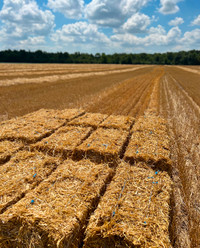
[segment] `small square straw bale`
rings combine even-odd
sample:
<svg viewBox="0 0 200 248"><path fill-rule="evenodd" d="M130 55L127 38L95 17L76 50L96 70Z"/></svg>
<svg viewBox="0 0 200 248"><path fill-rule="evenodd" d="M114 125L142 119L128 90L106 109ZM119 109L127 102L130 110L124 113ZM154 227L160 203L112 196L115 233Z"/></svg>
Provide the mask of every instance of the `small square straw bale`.
<svg viewBox="0 0 200 248"><path fill-rule="evenodd" d="M0 184L0 213L4 211L9 206L16 202L37 185L43 180L49 176L56 168L59 163L59 160L45 155L41 153L37 152L31 152L19 151L16 155L12 157L10 161L0 167L0 173L1 177Z"/></svg>
<svg viewBox="0 0 200 248"><path fill-rule="evenodd" d="M122 129L126 130L130 130L131 126L134 122L134 118L133 117L117 115L112 115L110 116L100 124L100 127L111 128Z"/></svg>
<svg viewBox="0 0 200 248"><path fill-rule="evenodd" d="M113 248L117 247L122 248L128 247L147 248L153 247L158 248L162 248L164 247L171 248L168 227L169 229L170 213L170 197L172 185L171 179L166 172L156 172L149 168L145 169L138 166L132 166L122 163L117 169L116 174L106 191L93 215L91 215L86 231L86 237L84 241L84 248L102 248L106 247Z"/></svg>
<svg viewBox="0 0 200 248"><path fill-rule="evenodd" d="M43 181L40 185L27 195L11 208L9 209L0 216L0 247L5 248L21 247L26 248L31 247L44 248L49 247L56 248L78 248L80 244L89 215L97 204L100 196L111 176L113 176L113 170L107 166L102 164L97 165L85 160L76 163L68 159L64 164L60 165L57 169L47 180Z"/></svg>
<svg viewBox="0 0 200 248"><path fill-rule="evenodd" d="M39 117L38 117L37 121L30 121L18 118L13 120L13 123L9 122L2 125L0 124L1 128L0 135L0 140L6 139L15 140L21 140L25 142L35 142L39 140L49 134L54 130L58 128L64 124L64 121L59 119L55 119L47 120L49 119L44 120Z"/></svg>
<svg viewBox="0 0 200 248"><path fill-rule="evenodd" d="M63 125L68 121L78 116L83 113L83 111L75 109L64 110L58 111L60 110L53 110L41 109L41 110L28 114L22 117L16 118L0 124L1 131L0 132L0 139L14 139L12 140L19 139L25 142L32 143L37 141L50 134L57 129Z"/></svg>
<svg viewBox="0 0 200 248"><path fill-rule="evenodd" d="M85 111L80 109L63 109L65 110L60 110L58 114L57 113L57 118L64 119L68 121L69 121L75 118L80 116L81 115L85 113Z"/></svg>
<svg viewBox="0 0 200 248"><path fill-rule="evenodd" d="M163 133L161 132L167 133L167 125L166 120L156 115L151 114L147 114L143 116L141 116L139 117L133 126L132 129L133 132L138 131L147 131L157 133Z"/></svg>
<svg viewBox="0 0 200 248"><path fill-rule="evenodd" d="M49 120L52 118L66 120L68 121L73 119L73 118L77 117L82 114L84 113L84 111L79 109L66 109L62 110L46 109L40 109L40 110L30 113L22 117L23 118L26 120L31 121L37 121L37 116L41 118Z"/></svg>
<svg viewBox="0 0 200 248"><path fill-rule="evenodd" d="M0 141L0 164L6 162L6 160L10 158L11 156L12 155L21 148L23 147L23 146L22 142L18 141L20 142L16 142L5 140L4 141Z"/></svg>
<svg viewBox="0 0 200 248"><path fill-rule="evenodd" d="M52 135L35 144L31 146L31 148L46 152L54 156L58 154L60 154L65 158L71 157L76 147L81 144L82 141L91 133L93 129L90 127L82 127L70 126L66 126L59 129Z"/></svg>
<svg viewBox="0 0 200 248"><path fill-rule="evenodd" d="M74 125L87 126L98 127L101 122L105 120L108 116L108 115L96 113L87 113L82 116L73 120L70 122L69 123L70 125Z"/></svg>
<svg viewBox="0 0 200 248"><path fill-rule="evenodd" d="M80 159L85 156L95 162L100 163L103 161L115 164L118 159L120 156L123 149L123 145L124 145L128 136L128 132L123 130L109 129L98 128L98 129L89 136L89 138L84 141L81 145L76 148L75 153L76 158Z"/></svg>
<svg viewBox="0 0 200 248"><path fill-rule="evenodd" d="M160 117L154 118L149 117L147 118L141 117L138 121L134 126L133 131L134 131L132 135L125 153L125 160L133 164L136 161L144 161L149 164L152 168L156 168L161 170L165 170L170 172L171 168L170 151L170 141L167 132L166 124Z"/></svg>

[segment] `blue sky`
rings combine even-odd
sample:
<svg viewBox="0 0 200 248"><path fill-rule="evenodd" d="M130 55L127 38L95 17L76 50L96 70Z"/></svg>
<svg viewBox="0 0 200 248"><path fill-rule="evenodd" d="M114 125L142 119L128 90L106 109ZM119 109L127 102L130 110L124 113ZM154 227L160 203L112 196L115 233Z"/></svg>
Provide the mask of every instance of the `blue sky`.
<svg viewBox="0 0 200 248"><path fill-rule="evenodd" d="M0 0L0 50L11 49L41 50L54 52L61 51L66 51L70 53L76 52L97 53L97 52L110 54L115 53L137 53L144 52L148 53L200 49L200 0L43 0Z"/></svg>

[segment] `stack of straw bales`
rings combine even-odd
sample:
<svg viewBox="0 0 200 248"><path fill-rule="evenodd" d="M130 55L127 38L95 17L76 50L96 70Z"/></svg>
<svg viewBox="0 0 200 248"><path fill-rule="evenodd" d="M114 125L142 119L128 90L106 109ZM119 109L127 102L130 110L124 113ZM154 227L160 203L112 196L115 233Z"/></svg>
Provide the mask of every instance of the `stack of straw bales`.
<svg viewBox="0 0 200 248"><path fill-rule="evenodd" d="M6 160L10 158L10 156L21 148L23 147L23 146L22 142L18 141L20 142L14 142L6 140L2 141L0 141L0 164L5 162Z"/></svg>
<svg viewBox="0 0 200 248"><path fill-rule="evenodd" d="M116 164L117 161L122 151L124 143L125 143L128 136L128 132L124 130L108 129L99 128L89 136L89 138L84 141L81 145L76 148L75 152L75 156L76 158L81 159L84 157L90 158L93 162L101 163L102 161L107 162L114 164Z"/></svg>
<svg viewBox="0 0 200 248"><path fill-rule="evenodd" d="M131 127L134 122L134 118L133 117L117 115L112 115L110 116L100 124L100 127L110 128L123 129L129 131Z"/></svg>
<svg viewBox="0 0 200 248"><path fill-rule="evenodd" d="M33 152L19 151L16 155L12 157L10 161L1 166L0 167L0 173L1 177L0 184L0 213L4 211L8 207L17 201L24 196L24 194L28 192L35 187L39 183L46 178L56 169L60 162L59 160L45 155L41 153L37 152Z"/></svg>
<svg viewBox="0 0 200 248"><path fill-rule="evenodd" d="M86 113L86 114L69 122L70 125L74 125L87 126L96 127L94 128L98 127L101 122L105 120L108 116L108 115L96 113Z"/></svg>
<svg viewBox="0 0 200 248"><path fill-rule="evenodd" d="M138 161L144 161L149 164L152 168L157 168L157 169L170 171L171 167L170 152L170 141L167 132L166 122L161 118L153 115L144 116L140 117L133 127L132 130L133 133L130 140L129 144L125 153L125 160L134 163Z"/></svg>
<svg viewBox="0 0 200 248"><path fill-rule="evenodd" d="M7 121L1 123L0 126L1 130L0 131L0 139L11 139L15 140L18 139L22 140L26 142L35 142L50 134L57 129L63 125L68 121L83 113L83 111L72 109L59 111L57 110L49 110L41 109L41 110L31 113L22 117Z"/></svg>
<svg viewBox="0 0 200 248"><path fill-rule="evenodd" d="M35 247L39 248L54 247L65 248L63 247L75 248L79 247L88 217L90 213L97 204L101 193L104 189L105 185L109 181L113 174L113 170L107 166L102 164L97 165L85 160L77 163L69 160L64 164L59 166L55 172L46 180L41 183L35 190L28 194L11 208L2 214L0 220L0 248L27 247Z"/></svg>
<svg viewBox="0 0 200 248"><path fill-rule="evenodd" d="M60 154L65 158L71 157L76 147L92 132L92 128L90 127L82 127L70 126L66 126L57 130L54 134L31 146L34 150L35 149L46 152L54 156L58 154Z"/></svg>
<svg viewBox="0 0 200 248"><path fill-rule="evenodd" d="M148 167L148 169L140 168L143 165L133 166L122 164L117 169L116 175L108 187L97 208L91 217L86 232L86 237L84 241L84 248L102 248L107 247L112 248L116 247L121 248L129 247L148 248L152 247L161 248L167 247L168 248L172 247L170 243L168 230L169 226L170 200L170 195L172 183L170 178L166 172L156 172Z"/></svg>

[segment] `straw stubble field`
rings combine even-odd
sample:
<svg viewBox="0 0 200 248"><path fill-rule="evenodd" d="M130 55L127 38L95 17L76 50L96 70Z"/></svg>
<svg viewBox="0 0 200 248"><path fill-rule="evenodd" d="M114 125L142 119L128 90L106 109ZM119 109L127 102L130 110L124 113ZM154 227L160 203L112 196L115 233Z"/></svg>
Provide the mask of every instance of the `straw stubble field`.
<svg viewBox="0 0 200 248"><path fill-rule="evenodd" d="M5 248L16 247L20 248L71 247L98 248L131 247L146 248L151 247L174 248L200 248L200 194L199 173L200 149L199 143L200 91L198 68L188 67L93 65L2 65L0 67L0 117L0 171L2 179L0 183L0 247Z"/></svg>

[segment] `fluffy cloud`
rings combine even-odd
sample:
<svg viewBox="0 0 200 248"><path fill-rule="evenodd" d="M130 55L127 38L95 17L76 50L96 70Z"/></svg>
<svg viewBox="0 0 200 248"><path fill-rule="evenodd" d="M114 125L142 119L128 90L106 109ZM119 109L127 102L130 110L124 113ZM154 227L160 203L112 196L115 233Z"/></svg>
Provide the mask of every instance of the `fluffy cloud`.
<svg viewBox="0 0 200 248"><path fill-rule="evenodd" d="M200 25L200 15L197 15L199 16L195 19L194 20L191 24L194 25Z"/></svg>
<svg viewBox="0 0 200 248"><path fill-rule="evenodd" d="M181 30L177 27L172 27L167 34L163 27L159 25L159 26L155 28L151 28L148 35L144 37L140 37L130 34L117 34L112 36L111 38L113 42L118 42L122 44L122 45L126 45L145 46L161 46L172 45L177 42L181 35Z"/></svg>
<svg viewBox="0 0 200 248"><path fill-rule="evenodd" d="M161 6L159 10L159 12L166 15L169 14L173 14L179 11L179 8L177 4L179 2L183 0L160 0L160 4Z"/></svg>
<svg viewBox="0 0 200 248"><path fill-rule="evenodd" d="M132 14L136 13L151 0L93 0L86 6L85 11L85 16L92 22L99 25L110 27L118 27L123 24L126 20L127 18L131 17Z"/></svg>
<svg viewBox="0 0 200 248"><path fill-rule="evenodd" d="M78 19L82 17L82 14L84 6L84 1L82 0L48 0L48 2L47 6L52 9L54 10L52 11L63 13L65 17L73 19Z"/></svg>
<svg viewBox="0 0 200 248"><path fill-rule="evenodd" d="M183 43L188 45L188 44L192 45L193 44L198 44L198 50L200 47L200 29L194 29L194 30L186 32L185 33L183 37L180 41L180 43L182 43L183 45Z"/></svg>
<svg viewBox="0 0 200 248"><path fill-rule="evenodd" d="M52 41L54 41L57 45L61 45L63 49L63 47L70 47L71 50L78 51L76 50L84 52L88 49L92 50L94 48L99 49L96 47L103 48L105 52L104 48L108 45L110 41L104 33L100 32L99 31L97 26L93 24L89 24L86 22L75 22L77 23L65 25L60 29L55 32L51 37Z"/></svg>
<svg viewBox="0 0 200 248"><path fill-rule="evenodd" d="M38 38L39 43L43 42L44 38L42 38L50 33L54 26L54 15L50 11L46 10L47 11L42 11L34 0L19 0L15 1L9 0L4 0L3 8L0 12L0 16L2 23L0 41L3 41L6 45L10 44L11 45L17 42L24 41L30 42L34 40Z"/></svg>
<svg viewBox="0 0 200 248"><path fill-rule="evenodd" d="M184 23L184 22L183 18L179 17L174 18L176 19L170 21L168 24L171 26L178 26Z"/></svg>
<svg viewBox="0 0 200 248"><path fill-rule="evenodd" d="M162 35L166 34L166 32L163 26L159 25L156 27L151 27L149 30L149 34L153 34Z"/></svg>
<svg viewBox="0 0 200 248"><path fill-rule="evenodd" d="M150 25L151 21L149 17L150 16L148 16L144 14L137 13L133 15L132 15L122 27L124 31L131 33L142 33L146 32L147 27Z"/></svg>

